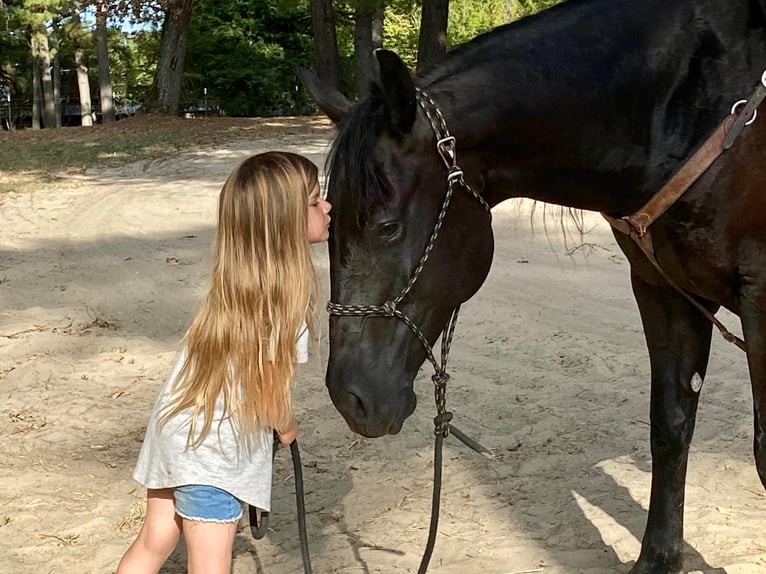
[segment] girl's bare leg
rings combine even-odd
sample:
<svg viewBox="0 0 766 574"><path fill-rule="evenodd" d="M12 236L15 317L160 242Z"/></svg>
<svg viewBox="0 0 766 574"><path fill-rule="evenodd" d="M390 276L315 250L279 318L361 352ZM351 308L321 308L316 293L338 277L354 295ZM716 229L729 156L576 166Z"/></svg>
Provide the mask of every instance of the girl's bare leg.
<svg viewBox="0 0 766 574"><path fill-rule="evenodd" d="M122 558L115 574L156 574L174 549L179 539L181 531L181 519L175 512L175 503L172 489L147 489L147 510L143 525L136 539Z"/></svg>
<svg viewBox="0 0 766 574"><path fill-rule="evenodd" d="M218 522L206 522L183 519L182 524L183 534L186 542L188 561L188 574L229 574L231 570L233 546L237 528L237 522L222 523Z"/></svg>

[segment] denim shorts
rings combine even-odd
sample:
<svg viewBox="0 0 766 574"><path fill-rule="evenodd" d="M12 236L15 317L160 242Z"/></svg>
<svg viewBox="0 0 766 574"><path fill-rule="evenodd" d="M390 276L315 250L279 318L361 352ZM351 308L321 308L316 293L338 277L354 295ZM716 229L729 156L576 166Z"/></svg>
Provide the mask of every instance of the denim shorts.
<svg viewBox="0 0 766 574"><path fill-rule="evenodd" d="M183 485L174 489L175 511L182 518L195 521L229 523L238 521L242 514L242 504L238 499L226 491L207 485Z"/></svg>

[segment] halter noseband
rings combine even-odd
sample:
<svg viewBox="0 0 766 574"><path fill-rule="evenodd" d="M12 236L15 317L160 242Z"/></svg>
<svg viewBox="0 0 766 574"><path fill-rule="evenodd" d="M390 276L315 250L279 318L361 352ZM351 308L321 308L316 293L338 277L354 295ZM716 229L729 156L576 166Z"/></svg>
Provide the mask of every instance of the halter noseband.
<svg viewBox="0 0 766 574"><path fill-rule="evenodd" d="M446 437L449 431L449 421L452 413L446 413L445 402L446 384L449 379L446 366L449 350L459 311L460 306L455 307L442 333L441 356L441 364L437 363L432 347L419 327L404 313L398 307L417 282L436 242L452 198L455 185L457 184L475 198L490 213L490 206L464 179L462 169L457 165L456 148L456 140L450 134L443 116L436 104L423 90L416 88L416 98L420 107L424 112L436 138L436 148L447 169L447 190L434 226L424 251L407 284L396 297L379 305L350 305L328 302L327 307L329 314L338 316L377 317L395 317L402 321L416 336L425 349L427 358L434 368L435 373L432 377L435 387L437 414L435 421L436 433Z"/></svg>
<svg viewBox="0 0 766 574"><path fill-rule="evenodd" d="M491 452L450 424L452 413L446 410L446 386L449 379L446 367L450 347L459 312L460 304L454 308L441 334L441 363L437 363L431 346L421 330L398 306L413 288L430 256L443 224L456 184L469 193L491 214L489 204L463 179L463 172L457 164L455 138L449 133L442 113L433 101L423 90L416 88L416 98L428 121L436 138L436 148L447 169L447 190L434 226L424 251L407 284L396 297L380 305L350 305L328 302L327 309L330 314L338 316L383 317L395 317L402 321L416 336L423 346L435 372L432 376L437 414L435 418L434 476L431 517L427 543L417 574L425 574L432 555L438 527L443 441L451 432L466 445L485 456L493 457Z"/></svg>

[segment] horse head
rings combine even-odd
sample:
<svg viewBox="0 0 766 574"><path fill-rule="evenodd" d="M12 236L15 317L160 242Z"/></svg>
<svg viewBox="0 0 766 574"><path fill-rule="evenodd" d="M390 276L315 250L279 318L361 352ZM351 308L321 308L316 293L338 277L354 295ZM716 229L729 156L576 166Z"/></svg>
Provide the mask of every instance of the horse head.
<svg viewBox="0 0 766 574"><path fill-rule="evenodd" d="M430 241L448 190L448 170L438 152L433 127L418 104L418 95L413 79L401 60L392 51L376 51L379 73L368 97L352 105L346 98L304 71L301 77L320 107L339 126L329 159L328 198L334 206L329 240L331 305L341 309L377 307L376 313L355 316L331 314L326 382L332 400L353 431L368 437L397 433L417 405L412 383L428 352L416 333L433 346L455 309L475 293L488 275L493 253L493 238L486 203L456 188L435 241ZM415 273L429 244L433 247L421 272ZM471 180L468 168L465 177L479 194L482 181Z"/></svg>

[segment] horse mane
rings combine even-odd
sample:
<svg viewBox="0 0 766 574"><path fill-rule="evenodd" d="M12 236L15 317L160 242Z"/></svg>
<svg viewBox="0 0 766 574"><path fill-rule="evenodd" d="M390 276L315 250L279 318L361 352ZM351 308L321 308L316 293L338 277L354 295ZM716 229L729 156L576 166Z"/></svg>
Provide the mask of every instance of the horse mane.
<svg viewBox="0 0 766 574"><path fill-rule="evenodd" d="M327 171L329 175L328 198L332 203L354 202L358 220L364 219L372 207L381 203L386 197L387 181L375 159L375 149L385 121L385 112L383 96L378 87L373 85L367 98L358 102L339 125L339 131L328 154ZM338 189L339 182L345 182L346 189Z"/></svg>

